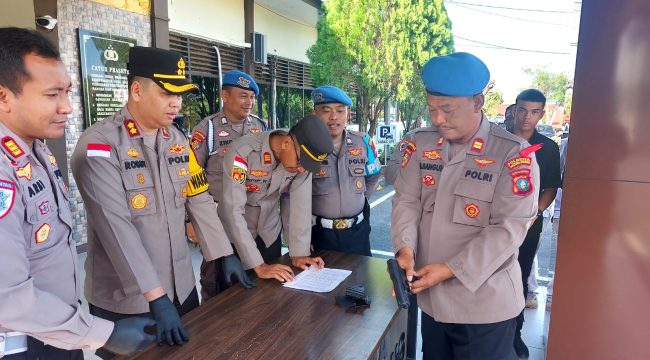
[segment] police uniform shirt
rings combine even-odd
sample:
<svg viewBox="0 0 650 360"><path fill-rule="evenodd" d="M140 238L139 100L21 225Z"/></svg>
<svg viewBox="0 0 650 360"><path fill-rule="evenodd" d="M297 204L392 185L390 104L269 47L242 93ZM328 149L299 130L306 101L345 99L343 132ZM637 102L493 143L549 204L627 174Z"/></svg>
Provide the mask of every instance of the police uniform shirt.
<svg viewBox="0 0 650 360"><path fill-rule="evenodd" d="M200 165L205 168L209 185L209 192L213 197L215 202L219 202L222 189L223 167L223 159L228 146L234 140L244 135L261 132L266 130L266 124L260 119L251 115L246 118L242 123L237 125L228 119L223 111L205 118L198 124L194 127L191 144ZM209 130L209 122L212 122L212 134ZM212 135L212 146L207 145L210 140L210 135ZM210 153L210 146L212 150Z"/></svg>
<svg viewBox="0 0 650 360"><path fill-rule="evenodd" d="M83 310L79 302L79 278L76 245L70 233L73 225L68 192L56 160L44 143L38 140L34 141L33 148L29 148L22 140L0 123L0 239L2 243L0 251L0 332L22 332L53 346L64 349L95 348L101 347L108 339L113 330L113 323L96 317Z"/></svg>
<svg viewBox="0 0 650 360"><path fill-rule="evenodd" d="M491 123L483 116L479 130L463 149L451 158L449 153L450 143L442 138L435 128L422 128L407 134L397 148L401 160L395 181L395 194L393 202L391 234L395 251L408 246L416 251L416 269L431 263L446 263L456 276L418 294L418 304L425 313L440 322L474 324L499 322L516 317L524 306L521 272L517 260L517 251L537 212L539 172L534 153L529 154L528 143Z"/></svg>
<svg viewBox="0 0 650 360"><path fill-rule="evenodd" d="M196 285L185 232L185 211L187 206L200 243L203 255L208 261L234 253L226 238L216 236L218 232L213 220L217 214L212 199L206 191L192 196L192 189L208 187L204 174L193 175L198 167L184 135L174 127L162 128L147 142L143 135L125 106L118 113L93 125L83 133L71 158L71 167L84 201L88 215L88 257L86 263L86 298L94 305L116 313L133 314L149 312L149 306L142 294L161 286L171 299L176 295L181 304Z"/></svg>
<svg viewBox="0 0 650 360"><path fill-rule="evenodd" d="M312 214L329 219L348 218L358 215L363 209L366 201L374 194L381 174L368 175L367 165L369 165L368 146L364 140L364 134L345 130L341 147L338 155L330 155L328 159L324 160L319 173L313 175L312 196Z"/></svg>
<svg viewBox="0 0 650 360"><path fill-rule="evenodd" d="M287 171L274 157L269 144L270 135L274 133L287 134L284 130L246 135L233 141L226 152L223 163L223 193L217 210L229 239L235 246L245 269L250 269L260 265L264 262L256 246L255 239L258 235L263 240L267 247L275 242L283 227L288 244L290 256L308 256L310 252L311 230L311 173L294 174ZM281 194L290 193L290 206L281 206L279 213L277 207Z"/></svg>
<svg viewBox="0 0 650 360"><path fill-rule="evenodd" d="M541 148L535 152L536 159L540 170L540 186L539 188L540 194L543 189L554 188L556 189L561 187L561 177L560 154L559 148L557 144L549 138L534 131L532 135L528 141L531 145L542 144Z"/></svg>

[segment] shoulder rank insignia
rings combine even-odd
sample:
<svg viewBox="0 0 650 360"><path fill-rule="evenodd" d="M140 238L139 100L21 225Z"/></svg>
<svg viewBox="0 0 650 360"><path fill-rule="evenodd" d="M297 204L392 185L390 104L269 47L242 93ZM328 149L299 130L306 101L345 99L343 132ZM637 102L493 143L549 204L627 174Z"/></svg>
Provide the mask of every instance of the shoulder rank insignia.
<svg viewBox="0 0 650 360"><path fill-rule="evenodd" d="M0 179L0 219L7 215L13 206L15 198L16 190L16 186L12 181Z"/></svg>
<svg viewBox="0 0 650 360"><path fill-rule="evenodd" d="M484 144L484 140L480 138L475 138L472 143L470 149L470 151L478 153L481 153L483 150Z"/></svg>
<svg viewBox="0 0 650 360"><path fill-rule="evenodd" d="M8 136L5 136L1 141L2 145L14 158L18 158L23 155L25 154L24 150L16 143L14 139Z"/></svg>
<svg viewBox="0 0 650 360"><path fill-rule="evenodd" d="M133 119L128 119L124 121L124 125L126 128L128 133L131 138L140 136L141 134L138 127L136 123Z"/></svg>
<svg viewBox="0 0 650 360"><path fill-rule="evenodd" d="M486 157L481 157L483 158L479 158L473 159L480 168L484 168L496 162L495 160L489 159Z"/></svg>

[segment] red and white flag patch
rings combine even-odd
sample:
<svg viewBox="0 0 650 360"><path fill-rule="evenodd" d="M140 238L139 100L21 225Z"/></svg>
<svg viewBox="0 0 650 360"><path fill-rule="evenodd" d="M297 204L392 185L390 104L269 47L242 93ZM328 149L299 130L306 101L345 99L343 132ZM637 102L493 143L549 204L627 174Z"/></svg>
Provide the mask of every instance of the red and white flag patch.
<svg viewBox="0 0 650 360"><path fill-rule="evenodd" d="M0 179L0 219L7 215L13 206L15 198L16 190L15 184L12 181Z"/></svg>
<svg viewBox="0 0 650 360"><path fill-rule="evenodd" d="M237 155L234 159L233 166L236 167L243 168L241 169L247 170L247 162L242 158L238 156Z"/></svg>
<svg viewBox="0 0 650 360"><path fill-rule="evenodd" d="M107 144L88 144L87 147L87 157L99 157L110 158L110 156L111 146Z"/></svg>

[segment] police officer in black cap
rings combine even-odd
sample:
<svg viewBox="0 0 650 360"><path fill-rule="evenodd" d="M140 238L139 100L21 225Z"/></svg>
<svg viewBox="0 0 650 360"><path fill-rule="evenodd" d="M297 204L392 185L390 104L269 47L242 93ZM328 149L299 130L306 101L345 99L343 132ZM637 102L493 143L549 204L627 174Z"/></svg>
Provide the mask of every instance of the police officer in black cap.
<svg viewBox="0 0 650 360"><path fill-rule="evenodd" d="M292 280L294 275L290 267L282 264L268 264L281 255L280 233L283 228L293 266L306 269L311 265L322 268L325 262L319 257L310 258L311 224L311 173L318 173L323 162L333 150L333 145L326 126L315 116L306 116L288 131L282 130L247 135L233 141L226 152L224 160L223 192L218 211L228 237L235 246L245 268L254 270L259 278L268 279L273 278L283 282ZM279 213L276 207L282 195L283 195Z"/></svg>
<svg viewBox="0 0 650 360"><path fill-rule="evenodd" d="M157 340L171 345L181 344L189 339L179 317L199 305L191 259L186 239L184 222L187 209L197 234L205 260L223 259L224 272L235 277L245 287L252 286L227 239L219 236L213 220L217 215L203 170L198 164L186 138L172 123L181 108L181 94L197 90L196 85L187 80L185 59L179 54L168 50L135 46L130 51L129 72L129 97L126 106L117 113L93 125L83 133L72 156L71 167L88 212L88 256L86 264L86 294L92 313L108 319L119 319L141 314L153 317L157 324ZM97 352L105 359L112 354Z"/></svg>

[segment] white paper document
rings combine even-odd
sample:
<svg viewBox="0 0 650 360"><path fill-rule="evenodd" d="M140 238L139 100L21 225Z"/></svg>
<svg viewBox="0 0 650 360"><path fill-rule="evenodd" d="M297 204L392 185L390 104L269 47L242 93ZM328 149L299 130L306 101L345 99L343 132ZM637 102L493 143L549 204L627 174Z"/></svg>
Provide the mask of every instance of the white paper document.
<svg viewBox="0 0 650 360"><path fill-rule="evenodd" d="M293 281L284 283L285 287L316 292L329 292L333 290L346 278L351 274L351 271L339 269L325 268L318 270L312 266L309 269L302 272L295 277Z"/></svg>

